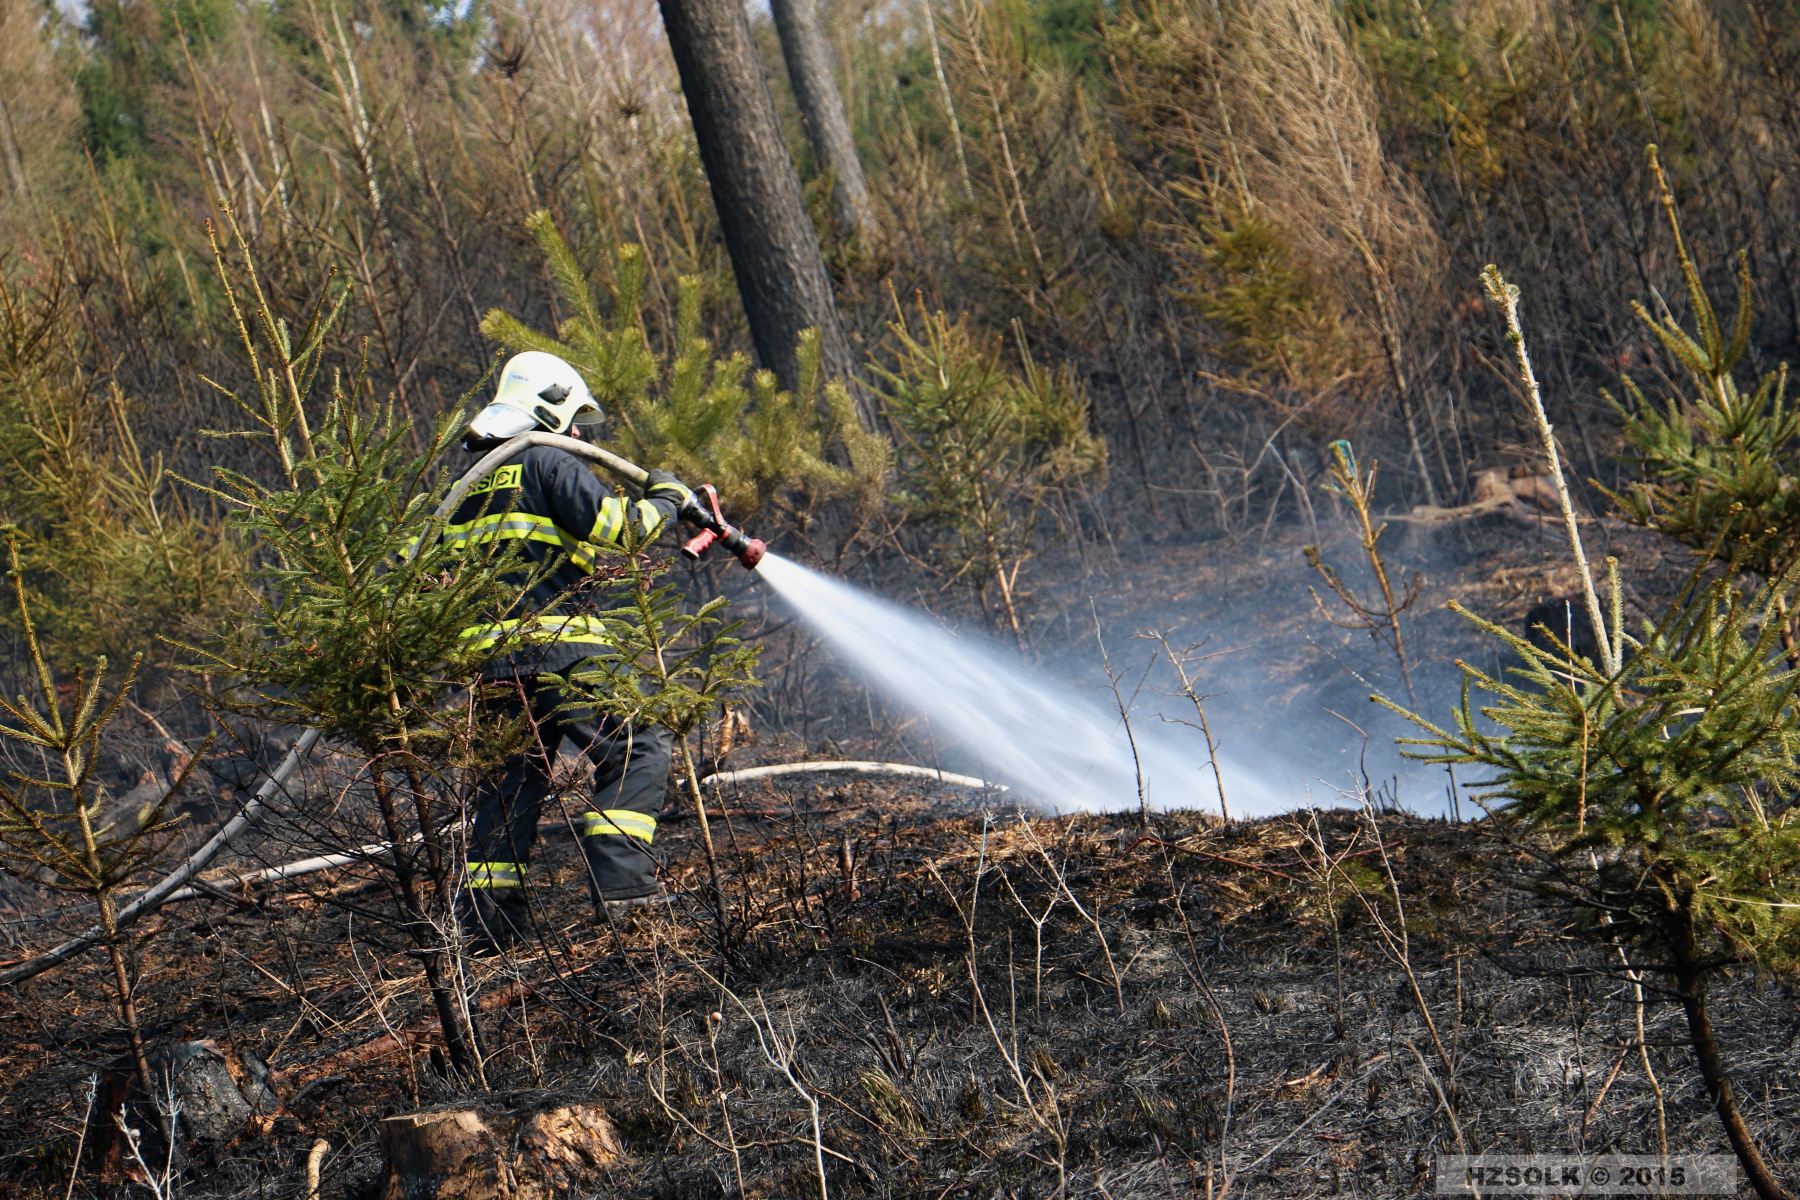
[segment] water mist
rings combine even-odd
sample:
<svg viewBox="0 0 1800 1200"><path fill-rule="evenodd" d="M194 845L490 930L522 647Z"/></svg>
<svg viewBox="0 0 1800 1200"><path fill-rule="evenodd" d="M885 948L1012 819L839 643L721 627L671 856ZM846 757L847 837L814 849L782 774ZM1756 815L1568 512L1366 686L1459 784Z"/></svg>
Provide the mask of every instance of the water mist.
<svg viewBox="0 0 1800 1200"><path fill-rule="evenodd" d="M756 572L806 623L827 640L842 664L856 669L891 700L928 718L934 737L957 743L980 765L983 776L1009 784L1029 798L1056 810L1116 811L1138 807L1140 775L1145 797L1152 808L1219 810L1221 800L1204 743L1197 732L1141 714L1134 717L1129 738L1120 717L1074 687L1033 671L986 638L953 635L929 618L770 553ZM1292 810L1302 798L1279 795L1254 773L1221 756L1226 802L1233 817Z"/></svg>

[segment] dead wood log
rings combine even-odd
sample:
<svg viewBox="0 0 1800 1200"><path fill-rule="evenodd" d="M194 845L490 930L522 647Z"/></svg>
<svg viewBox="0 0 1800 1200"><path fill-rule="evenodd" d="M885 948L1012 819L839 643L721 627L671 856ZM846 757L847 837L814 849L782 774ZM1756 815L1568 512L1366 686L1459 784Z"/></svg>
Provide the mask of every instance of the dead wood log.
<svg viewBox="0 0 1800 1200"><path fill-rule="evenodd" d="M405 1114L382 1120L379 1134L386 1159L380 1200L544 1200L579 1189L591 1191L594 1171L619 1159L624 1153L618 1134L602 1110L594 1106L578 1105L534 1112L504 1113L467 1108Z"/></svg>
<svg viewBox="0 0 1800 1200"><path fill-rule="evenodd" d="M347 1068L359 1066L402 1051L412 1053L439 1042L435 1021L389 1033L385 1033L316 1062L274 1072L273 1083L276 1088L287 1093L289 1106L295 1105L312 1085L329 1078L341 1078Z"/></svg>
<svg viewBox="0 0 1800 1200"><path fill-rule="evenodd" d="M267 1074L271 1096L278 1089L287 1093L289 1105L297 1104L307 1091L324 1080L340 1078L351 1069L397 1053L413 1054L441 1043L441 1035L435 1015L352 1046L323 1059ZM539 990L536 984L517 982L499 991L482 996L474 1003L479 1012L488 1013L537 997ZM339 993L321 998L321 1004Z"/></svg>
<svg viewBox="0 0 1800 1200"><path fill-rule="evenodd" d="M1531 522L1543 515L1555 515L1559 510L1559 499L1551 481L1541 475L1526 473L1516 474L1514 469L1496 467L1473 472L1471 476L1471 500L1467 504L1451 507L1428 505L1416 506L1407 514L1390 518L1395 521L1424 525L1442 524L1470 519L1489 514L1498 514L1524 522Z"/></svg>

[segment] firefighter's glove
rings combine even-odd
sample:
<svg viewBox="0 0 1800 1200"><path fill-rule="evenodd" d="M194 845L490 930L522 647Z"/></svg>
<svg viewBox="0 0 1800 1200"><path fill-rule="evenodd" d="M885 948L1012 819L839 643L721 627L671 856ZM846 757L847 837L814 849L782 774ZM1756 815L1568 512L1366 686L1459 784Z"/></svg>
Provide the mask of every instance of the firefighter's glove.
<svg viewBox="0 0 1800 1200"><path fill-rule="evenodd" d="M644 495L645 500L665 500L675 505L677 513L685 512L695 505L695 493L672 472L653 468L647 474Z"/></svg>

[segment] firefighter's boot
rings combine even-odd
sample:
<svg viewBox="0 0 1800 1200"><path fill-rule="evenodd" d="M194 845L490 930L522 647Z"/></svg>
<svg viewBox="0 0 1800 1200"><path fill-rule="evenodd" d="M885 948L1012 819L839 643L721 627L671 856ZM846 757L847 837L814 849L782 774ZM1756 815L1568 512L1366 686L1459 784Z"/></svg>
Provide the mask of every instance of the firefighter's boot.
<svg viewBox="0 0 1800 1200"><path fill-rule="evenodd" d="M524 864L496 863L470 863L464 888L458 900L458 919L472 952L479 956L496 953L528 939L530 924L523 884Z"/></svg>

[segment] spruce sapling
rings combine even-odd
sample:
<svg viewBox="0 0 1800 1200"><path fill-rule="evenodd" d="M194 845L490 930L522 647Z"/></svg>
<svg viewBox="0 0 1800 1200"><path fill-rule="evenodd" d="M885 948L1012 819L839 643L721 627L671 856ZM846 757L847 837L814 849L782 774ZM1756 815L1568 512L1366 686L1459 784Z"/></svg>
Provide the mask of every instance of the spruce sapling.
<svg viewBox="0 0 1800 1200"><path fill-rule="evenodd" d="M1610 496L1629 521L1665 534L1699 551L1720 544L1731 561L1769 580L1783 575L1800 557L1800 413L1785 397L1786 366L1762 375L1748 393L1739 387L1734 375L1749 346L1754 313L1753 291L1747 254L1739 251L1737 310L1728 339L1687 250L1671 190L1652 146L1648 152L1687 288L1694 332L1688 333L1671 315L1655 318L1639 303L1632 307L1688 375L1695 389L1691 396L1653 404L1630 375L1621 377L1630 408L1603 392L1621 416L1628 449L1623 457L1638 468L1642 477ZM1792 656L1799 648L1800 612L1782 614L1784 644Z"/></svg>
<svg viewBox="0 0 1800 1200"><path fill-rule="evenodd" d="M1484 766L1493 772L1475 797L1501 824L1539 843L1545 864L1537 884L1579 910L1585 936L1627 952L1627 969L1664 975L1681 1003L1709 1095L1748 1177L1764 1200L1790 1197L1761 1156L1736 1100L1709 1013L1708 992L1732 965L1786 971L1800 965L1800 677L1783 652L1783 616L1800 582L1800 566L1745 597L1728 581L1697 571L1660 623L1648 627L1620 668L1612 673L1555 637L1550 651L1452 605L1520 657L1516 683L1489 676L1464 662L1465 691L1448 730L1382 699L1428 735L1402 741L1428 762ZM1627 640L1615 607L1614 644Z"/></svg>
<svg viewBox="0 0 1800 1200"><path fill-rule="evenodd" d="M201 755L192 755L169 788L121 824L102 823L106 799L95 777L103 735L125 701L143 657L136 655L109 699L102 694L108 661L100 656L87 677L77 673L66 701L57 686L57 674L45 657L27 599L16 539L8 532L9 579L18 605L18 617L40 693L38 701L0 696L0 709L11 721L0 725L0 741L31 749L44 765L42 778L11 768L0 781L0 866L26 881L86 896L97 906L113 973L116 997L135 1067L146 1096L156 1095L134 1000L134 989L117 923L118 895L133 877L155 865L169 847L182 820L172 805Z"/></svg>
<svg viewBox="0 0 1800 1200"><path fill-rule="evenodd" d="M230 689L212 703L242 715L319 729L364 762L387 846L382 860L397 894L405 930L424 968L453 1066L468 1079L481 1078L447 982L440 917L454 887L443 835L455 814L434 778L440 765L465 753L472 732L460 711L443 703L479 669L465 631L512 607L522 591L500 577L519 566L503 542L469 550L437 536L442 523L433 513L449 482L435 464L460 436L460 408L438 419L421 453L412 449L415 430L394 402L376 402L362 373L334 376L328 388L318 388L323 338L345 305L344 294L321 298L298 338L272 310L248 244L232 222L239 262L232 264L214 236L219 278L235 314L240 344L258 383L253 396L218 387L250 421L241 435L268 452L278 469L271 481L219 466L210 485L193 484L226 503L254 556L240 580L250 604L249 616L191 649Z"/></svg>
<svg viewBox="0 0 1800 1200"><path fill-rule="evenodd" d="M921 307L916 329L901 316L889 326L900 348L894 368L873 368L882 383L886 414L899 435L899 505L933 534L928 557L949 583L966 583L990 624L1008 630L1023 649L1025 638L1019 577L1036 551L1039 519L1061 490L1087 488L1104 476L1106 443L1091 431L1089 404L1071 372L1046 370L1034 361L1016 324L1014 330L1020 370L1009 369L996 343L943 313Z"/></svg>
<svg viewBox="0 0 1800 1200"><path fill-rule="evenodd" d="M709 821L688 739L702 720L736 693L756 685L755 671L761 648L744 646L735 635L741 623L724 621L727 597L715 597L689 612L677 587L660 581L670 564L651 560L640 543L618 547L618 605L600 613L613 653L589 660L571 678L583 694L582 702L634 725L661 725L673 735L682 782L694 807L708 864L721 955L730 953L729 920Z"/></svg>
<svg viewBox="0 0 1800 1200"><path fill-rule="evenodd" d="M1766 557L1764 531L1735 524L1741 504L1693 504L1685 531L1703 557L1674 604L1636 640L1626 634L1617 560L1608 559L1607 605L1594 585L1519 319L1520 292L1489 265L1482 280L1501 309L1558 490L1599 648L1598 663L1544 626L1546 650L1452 603L1451 607L1506 644L1521 661L1510 684L1463 663L1464 692L1449 731L1381 697L1373 698L1424 728L1429 737L1401 740L1426 761L1483 766L1495 771L1475 797L1506 827L1535 838L1546 863L1537 884L1583 913L1582 932L1617 951L1634 985L1646 971L1667 977L1684 1013L1706 1087L1734 1151L1762 1200L1793 1200L1763 1158L1741 1112L1713 1029L1707 995L1722 973L1734 964L1786 971L1800 965L1800 676L1785 645L1800 564L1789 565L1746 596L1733 578ZM1661 331L1691 369L1718 368L1714 385L1728 384L1728 354L1707 306L1698 315L1705 352L1669 321ZM1684 249L1680 257L1698 308L1706 302ZM1478 706L1471 693L1483 693L1496 703Z"/></svg>

